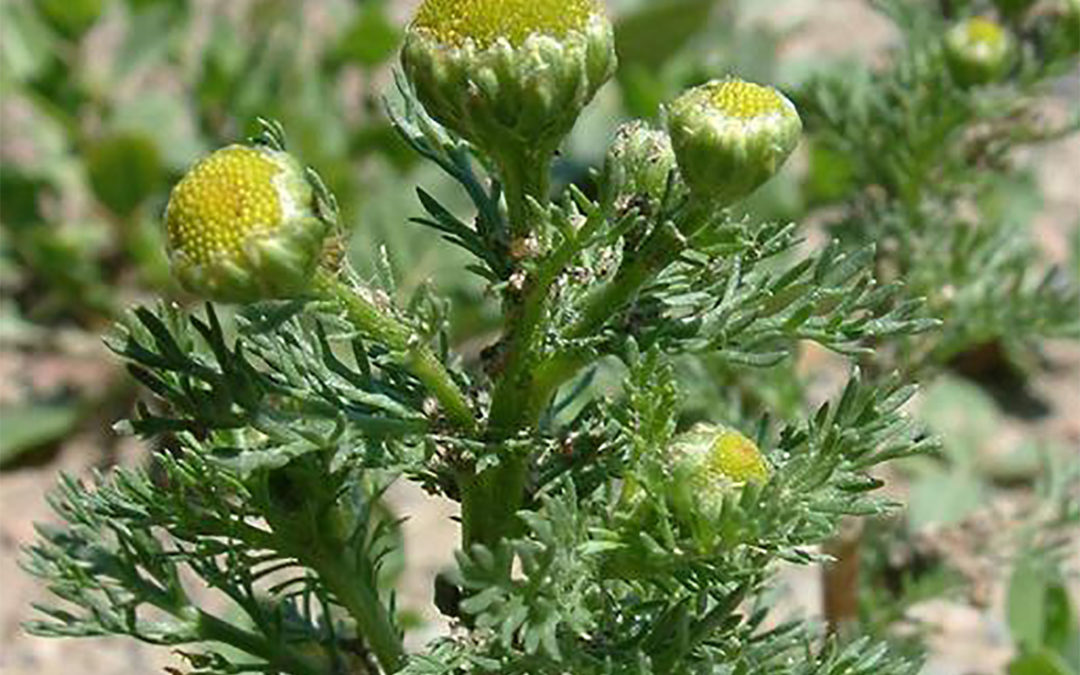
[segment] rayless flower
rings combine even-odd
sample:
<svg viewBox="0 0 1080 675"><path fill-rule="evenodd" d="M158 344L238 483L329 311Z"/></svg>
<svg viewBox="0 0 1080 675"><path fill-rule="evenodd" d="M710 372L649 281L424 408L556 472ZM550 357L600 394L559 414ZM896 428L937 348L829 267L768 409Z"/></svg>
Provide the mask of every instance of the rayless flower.
<svg viewBox="0 0 1080 675"><path fill-rule="evenodd" d="M742 433L726 427L707 424L700 424L676 438L667 451L670 470L669 496L677 512L687 517L711 519L719 513L725 494L748 483L766 483L771 475L771 467L757 445Z"/></svg>
<svg viewBox="0 0 1080 675"><path fill-rule="evenodd" d="M166 212L169 255L175 276L186 289L205 298L226 302L243 302L296 296L307 289L320 261L331 226L316 213L314 191L300 164L287 153L269 148L234 145L217 151L197 163L173 190Z"/></svg>
<svg viewBox="0 0 1080 675"><path fill-rule="evenodd" d="M972 86L990 83L1000 78L1007 70L1012 60L1014 45L1013 37L1000 25L987 17L974 17L954 25L945 35L945 55L954 78L963 86Z"/></svg>
<svg viewBox="0 0 1080 675"><path fill-rule="evenodd" d="M750 194L775 174L798 144L803 127L794 104L774 88L732 78L712 81L688 91L673 102L667 111L667 125L681 173L694 196L700 200L722 205L730 204Z"/></svg>
<svg viewBox="0 0 1080 675"><path fill-rule="evenodd" d="M402 53L402 66L428 113L442 124L499 159L508 153L552 153L597 91L613 74L616 61L612 26L597 0L424 0L409 28Z"/></svg>

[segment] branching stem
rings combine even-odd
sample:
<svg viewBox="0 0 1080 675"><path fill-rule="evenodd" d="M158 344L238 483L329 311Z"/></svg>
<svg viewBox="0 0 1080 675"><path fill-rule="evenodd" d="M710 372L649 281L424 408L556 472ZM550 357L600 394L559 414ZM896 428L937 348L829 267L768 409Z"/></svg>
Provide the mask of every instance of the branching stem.
<svg viewBox="0 0 1080 675"><path fill-rule="evenodd" d="M240 628L203 611L199 610L196 620L199 632L206 640L230 645L252 655L263 659L271 666L294 675L326 675L328 668L327 663L321 663L310 657L302 655L289 648L284 644L269 640L262 636Z"/></svg>
<svg viewBox="0 0 1080 675"><path fill-rule="evenodd" d="M475 418L468 399L430 348L420 342L408 327L393 317L388 308L380 308L369 292L351 286L329 271L321 270L317 273L313 288L319 298L333 302L344 311L349 321L359 330L369 335L402 356L402 365L423 383L440 404L449 419L457 426L466 430L475 429Z"/></svg>

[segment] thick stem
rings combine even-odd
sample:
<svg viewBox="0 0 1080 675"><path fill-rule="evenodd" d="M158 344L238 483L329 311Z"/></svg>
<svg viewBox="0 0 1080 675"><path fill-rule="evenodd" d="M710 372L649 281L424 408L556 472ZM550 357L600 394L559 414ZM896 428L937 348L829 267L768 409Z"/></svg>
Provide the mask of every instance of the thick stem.
<svg viewBox="0 0 1080 675"><path fill-rule="evenodd" d="M345 608L356 622L359 633L386 673L394 673L404 667L406 659L403 644L400 636L394 627L386 607L379 597L376 589L368 581L374 575L364 574L348 565L343 557L344 549L340 550L321 551L308 562L320 579Z"/></svg>
<svg viewBox="0 0 1080 675"><path fill-rule="evenodd" d="M269 640L262 636L242 629L205 612L199 610L196 620L200 634L208 641L230 645L247 653L263 659L271 666L293 675L325 675L328 671L328 664L290 650L286 645Z"/></svg>
<svg viewBox="0 0 1080 675"><path fill-rule="evenodd" d="M326 484L325 473L300 466L285 468L267 479L266 505L263 513L277 540L276 548L295 558L302 564L315 572L320 581L357 624L358 632L387 674L395 672L404 666L405 654L401 637L393 623L389 609L379 596L372 564L366 557L366 552L356 550L365 543L353 541L354 535L347 511L335 502L334 486Z"/></svg>
<svg viewBox="0 0 1080 675"><path fill-rule="evenodd" d="M608 319L632 300L645 284L671 263L685 247L685 239L675 227L669 224L663 224L655 229L644 243L637 256L619 269L614 278L589 296L579 318L567 333L569 338L578 339L593 335L606 323Z"/></svg>
<svg viewBox="0 0 1080 675"><path fill-rule="evenodd" d="M494 389L487 433L489 439L497 442L511 437L528 426L527 406L521 397L527 395L531 387L530 369L536 358L554 276L549 265L540 263L540 272L527 278L521 291L509 290L505 302L505 367ZM525 458L504 456L499 465L478 474L463 470L458 477L462 501L462 536L465 549L477 543L492 547L514 531L516 513L524 502L528 466ZM537 222L529 200L545 205L548 200L552 149L540 148L509 148L493 154L503 182L510 228L512 254L523 259L535 254L531 249L545 246L544 222Z"/></svg>
<svg viewBox="0 0 1080 675"><path fill-rule="evenodd" d="M524 458L505 456L498 465L485 470L478 474L468 471L462 471L458 478L462 499L462 548L468 551L473 544L482 544L490 548L516 530L516 514L524 503L528 464Z"/></svg>
<svg viewBox="0 0 1080 675"><path fill-rule="evenodd" d="M340 280L335 274L325 270L319 270L314 281L313 288L318 297L334 302L344 311L348 320L358 329L403 356L402 365L421 381L440 404L448 417L455 425L467 430L475 429L475 418L467 398L441 363L427 346L418 343L410 329L380 307L361 289L354 288Z"/></svg>
<svg viewBox="0 0 1080 675"><path fill-rule="evenodd" d="M528 205L528 199L532 198L540 204L547 204L550 187L550 167L554 152L546 147L529 148L511 147L492 153L499 171L507 206L507 212L512 242L521 245L532 235L539 235Z"/></svg>

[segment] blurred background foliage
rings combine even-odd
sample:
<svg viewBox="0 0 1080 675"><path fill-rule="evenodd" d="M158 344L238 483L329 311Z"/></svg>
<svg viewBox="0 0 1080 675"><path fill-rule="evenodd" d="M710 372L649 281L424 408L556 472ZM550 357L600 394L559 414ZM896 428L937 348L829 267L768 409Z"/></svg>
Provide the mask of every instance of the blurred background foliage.
<svg viewBox="0 0 1080 675"><path fill-rule="evenodd" d="M727 73L780 85L798 101L808 130L798 161L747 203L754 218L801 221L812 244L834 237L849 248L878 241L878 272L907 280L946 322L946 329L898 352L870 355L863 364L871 373L906 368L934 381L922 402L923 418L947 440L942 457L908 462L898 482L909 487L912 507L900 520L881 522L864 535L860 620L890 635L908 607L925 598L968 592L972 581L927 534L966 523L1003 491L1020 489L1038 497L1022 509L1012 543L1029 554L1010 561L1009 626L1017 644L1027 645L1014 664L1016 673L1055 673L1080 652L1061 536L1077 525L1075 439L1022 437L990 456L984 452L1016 417L1037 418L1059 402L1033 399L1028 383L1055 366L1042 349L1049 338L1075 338L1079 326L1080 230L1075 220L1061 228L1072 235L1053 282L1041 282L1050 267L1029 226L1044 205L1033 170L1012 160L1018 148L1064 139L1076 129L1076 56L1037 54L997 90L978 94L952 89L932 63L933 42L960 7L987 8L987 2L878 1L887 42L897 49L872 58L842 50L790 49L802 25L785 19L788 0L610 0L621 63L616 83L604 89L571 136L557 165L558 179L590 189L589 171L600 164L618 123L632 117L658 118L662 105L688 86ZM168 275L161 224L169 188L200 155L256 132L258 116L280 120L288 132L292 151L320 171L341 204L353 261L362 274L374 275L384 254L396 273L403 298L430 282L457 303L453 333L467 359L495 340L494 300L476 276L463 274L460 254L408 220L420 213L413 184L465 212L467 200L399 140L387 119L383 96L393 90L392 66L412 2L371 0L5 0L0 5L0 287L0 337L7 366L0 378L0 465L47 461L48 452L80 426L106 425L138 397L128 379L91 346L126 306L150 296L187 301ZM687 393L687 419L792 414L842 380L843 367L814 350L751 376L702 359L680 363L697 387ZM1025 29L1035 45L1056 7L1049 1ZM1048 124L1040 112L1047 101L1067 109L1063 119ZM594 388L622 377L622 372L602 370L589 376ZM927 119L939 119L948 129L911 127ZM981 155L966 156L977 140Z"/></svg>

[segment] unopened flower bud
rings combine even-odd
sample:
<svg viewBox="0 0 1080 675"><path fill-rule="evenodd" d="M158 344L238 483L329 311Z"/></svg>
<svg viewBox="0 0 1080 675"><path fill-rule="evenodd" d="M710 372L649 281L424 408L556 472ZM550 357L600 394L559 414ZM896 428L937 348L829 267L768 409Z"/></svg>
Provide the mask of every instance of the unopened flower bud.
<svg viewBox="0 0 1080 675"><path fill-rule="evenodd" d="M624 124L617 131L615 139L608 152L605 162L605 169L613 188L619 195L642 196L654 200L662 198L666 192L669 176L678 169L670 138L666 132L652 128L644 122L638 120Z"/></svg>
<svg viewBox="0 0 1080 675"><path fill-rule="evenodd" d="M219 150L197 163L174 189L166 213L169 253L174 274L186 289L205 298L226 302L243 302L296 296L307 289L319 263L331 226L316 213L314 192L301 165L287 153L268 148L233 145Z"/></svg>
<svg viewBox="0 0 1080 675"><path fill-rule="evenodd" d="M574 124L582 109L614 72L616 60L612 27L598 0L424 0L407 32L401 58L404 69L427 113L443 125L492 154L504 147L555 149Z"/></svg>
<svg viewBox="0 0 1080 675"><path fill-rule="evenodd" d="M728 428L706 424L700 424L677 437L668 449L670 466L672 471L671 496L677 511L697 517L708 518L717 515L726 492L750 482L765 483L770 477L771 469L766 459L753 441L737 431Z"/></svg>
<svg viewBox="0 0 1080 675"><path fill-rule="evenodd" d="M990 83L1000 78L1008 70L1013 54L1013 39L1003 27L989 18L975 17L956 24L945 35L945 55L954 78L962 86L972 86Z"/></svg>
<svg viewBox="0 0 1080 675"><path fill-rule="evenodd" d="M668 128L682 176L697 198L724 205L730 204L750 194L777 172L797 145L801 136L802 124L795 106L777 89L734 79L715 80L690 90L675 100L667 111Z"/></svg>

